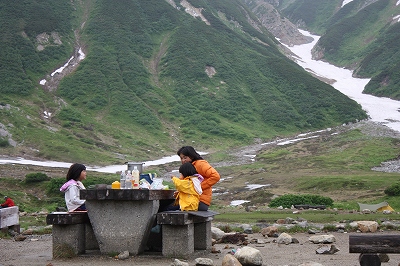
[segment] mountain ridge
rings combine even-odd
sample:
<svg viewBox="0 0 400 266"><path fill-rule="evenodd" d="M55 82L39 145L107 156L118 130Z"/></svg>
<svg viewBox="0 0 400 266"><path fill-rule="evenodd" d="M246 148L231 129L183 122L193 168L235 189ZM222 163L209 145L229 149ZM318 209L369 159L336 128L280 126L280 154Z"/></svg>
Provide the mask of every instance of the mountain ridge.
<svg viewBox="0 0 400 266"><path fill-rule="evenodd" d="M1 104L0 123L7 135L2 135L2 146L7 154L28 154L49 159L66 159L109 162L123 157L128 160L139 160L163 156L185 144L194 144L204 150L215 150L249 144L256 138L267 139L313 129L355 121L366 117L360 106L328 85L316 80L285 56L279 44L258 19L241 1L222 1L217 3L204 1L164 1L155 3L130 0L112 4L107 0L97 1L72 1L73 5L60 4L48 8L47 17L53 17L62 10L73 10L63 16L74 31L66 30L65 25L54 28L43 19L43 24L34 24L36 28L4 29L11 36L9 41L18 44L21 30L26 33L25 45L7 56L17 55L21 63L20 73L26 73L23 80L32 84L41 80L49 71L65 64L61 58L70 58L67 53L73 53L77 38L76 29L79 29L79 43L85 54L85 58L76 69L62 79L56 91L43 90L37 85L20 87L11 85L15 90L9 91L10 86L3 83L0 89L4 96ZM61 37L62 45L50 46L41 51L33 50L36 36L42 32L58 32ZM183 12L186 2L199 10L210 26L201 19ZM1 72L2 77L8 73L10 83L17 77L7 63L3 60L6 71ZM30 17L18 17L17 13L8 14L29 24ZM2 42L3 54L9 49L9 43ZM39 8L47 10L44 2ZM36 7L34 2L30 2L30 8ZM10 145L9 139L13 140L16 145ZM41 59L32 62L31 57Z"/></svg>

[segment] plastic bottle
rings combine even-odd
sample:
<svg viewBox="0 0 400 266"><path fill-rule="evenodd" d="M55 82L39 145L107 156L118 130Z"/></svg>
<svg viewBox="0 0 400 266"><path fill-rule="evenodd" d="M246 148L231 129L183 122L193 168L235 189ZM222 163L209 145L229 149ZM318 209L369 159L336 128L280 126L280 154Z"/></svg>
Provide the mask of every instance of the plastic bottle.
<svg viewBox="0 0 400 266"><path fill-rule="evenodd" d="M126 189L132 189L132 175L130 170L129 169L126 175L125 188Z"/></svg>
<svg viewBox="0 0 400 266"><path fill-rule="evenodd" d="M137 170L137 166L134 166L134 168L132 172L132 184L134 189L139 189L139 181L140 177L139 179L140 174L138 168Z"/></svg>
<svg viewBox="0 0 400 266"><path fill-rule="evenodd" d="M120 183L120 187L121 189L125 189L126 180L126 176L125 171L121 171Z"/></svg>

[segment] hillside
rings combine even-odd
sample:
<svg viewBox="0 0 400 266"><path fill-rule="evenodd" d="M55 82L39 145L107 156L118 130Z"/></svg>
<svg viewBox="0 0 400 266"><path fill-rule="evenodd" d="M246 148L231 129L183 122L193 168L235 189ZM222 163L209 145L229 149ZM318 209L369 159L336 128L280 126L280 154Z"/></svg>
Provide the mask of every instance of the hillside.
<svg viewBox="0 0 400 266"><path fill-rule="evenodd" d="M297 1L281 0L281 12L294 23L321 36L315 48L313 54L316 59L322 60L354 70L355 76L372 79L367 85L364 92L377 96L385 96L396 100L400 100L400 92L399 88L400 80L397 73L399 68L400 56L398 45L400 38L399 22L400 10L400 4L398 0L359 0L347 1L344 6L341 0L333 1L320 1L316 2L311 0Z"/></svg>
<svg viewBox="0 0 400 266"><path fill-rule="evenodd" d="M15 2L1 3L0 78L0 125L2 154L7 155L101 164L129 161L137 161L169 155L182 145L194 143L201 150L218 150L250 144L256 138L264 140L295 133L324 128L367 118L358 104L326 84L314 78L286 57L273 36L252 12L240 0L202 1L150 1L128 0L115 2L109 0L56 2L46 0L39 2L27 0L23 3Z"/></svg>

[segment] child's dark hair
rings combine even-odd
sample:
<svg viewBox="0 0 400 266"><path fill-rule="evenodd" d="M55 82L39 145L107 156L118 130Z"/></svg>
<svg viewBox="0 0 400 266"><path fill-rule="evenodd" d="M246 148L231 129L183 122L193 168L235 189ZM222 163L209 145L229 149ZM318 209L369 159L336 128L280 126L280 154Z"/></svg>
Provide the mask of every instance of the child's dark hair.
<svg viewBox="0 0 400 266"><path fill-rule="evenodd" d="M86 167L82 164L74 163L76 164L71 165L69 169L66 177L67 181L74 179L76 181L78 180L82 171L86 170Z"/></svg>
<svg viewBox="0 0 400 266"><path fill-rule="evenodd" d="M197 174L197 172L195 168L192 164L193 163L188 162L183 164L182 164L179 169L179 171L182 175L184 177L192 176L196 174Z"/></svg>
<svg viewBox="0 0 400 266"><path fill-rule="evenodd" d="M195 150L192 146L183 146L185 147L181 147L177 152L177 155L180 156L182 154L188 157L193 161L194 161L198 160L203 159Z"/></svg>

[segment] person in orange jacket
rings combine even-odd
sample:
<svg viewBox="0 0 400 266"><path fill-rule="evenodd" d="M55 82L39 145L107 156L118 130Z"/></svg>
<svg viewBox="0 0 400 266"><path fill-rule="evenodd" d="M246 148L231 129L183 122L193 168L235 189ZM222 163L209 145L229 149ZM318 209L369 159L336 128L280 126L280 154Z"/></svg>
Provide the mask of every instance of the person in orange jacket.
<svg viewBox="0 0 400 266"><path fill-rule="evenodd" d="M201 183L201 187L203 192L200 196L200 200L199 204L198 211L207 211L211 203L212 199L212 186L220 180L220 176L218 172L205 160L198 154L192 146L184 146L177 151L177 155L180 157L182 164L188 162L192 163L196 170L198 174L199 174L205 179Z"/></svg>
<svg viewBox="0 0 400 266"><path fill-rule="evenodd" d="M0 205L1 206L0 208L5 208L15 206L15 203L14 202L10 197L6 196L4 197L5 201L4 203Z"/></svg>

